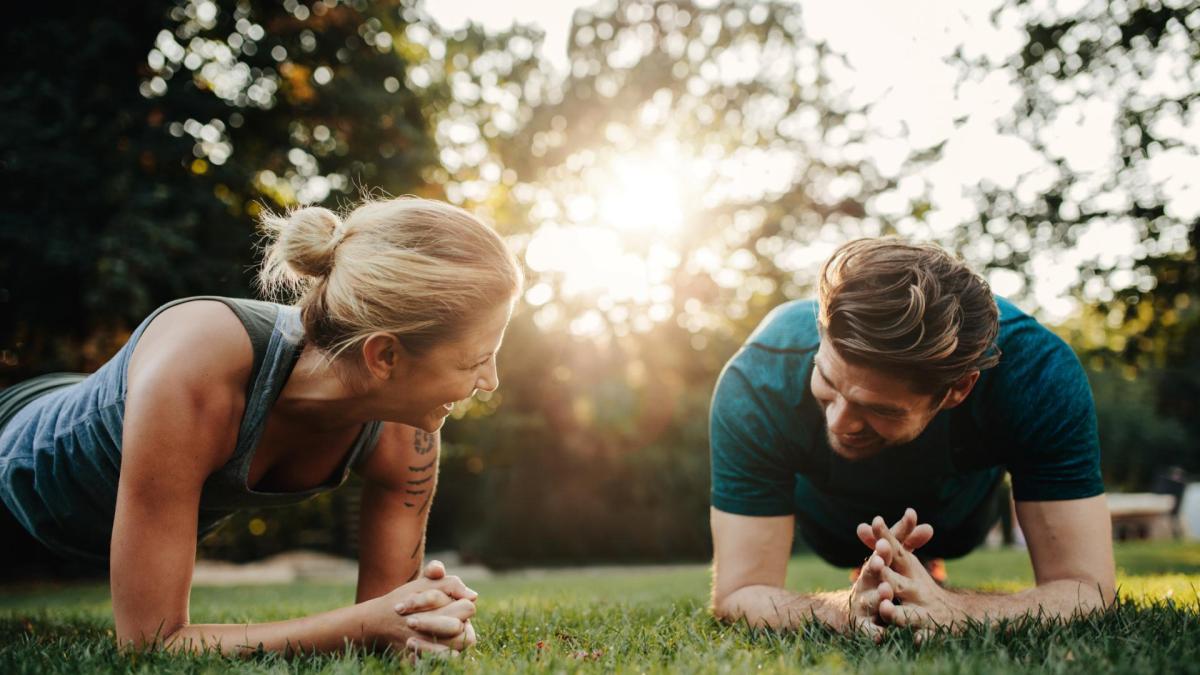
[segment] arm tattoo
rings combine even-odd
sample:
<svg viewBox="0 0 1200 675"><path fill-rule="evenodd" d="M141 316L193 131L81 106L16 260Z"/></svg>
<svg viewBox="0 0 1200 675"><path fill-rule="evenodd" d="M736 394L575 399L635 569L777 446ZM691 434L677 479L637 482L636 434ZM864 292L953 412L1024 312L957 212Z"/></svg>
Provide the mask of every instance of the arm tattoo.
<svg viewBox="0 0 1200 675"><path fill-rule="evenodd" d="M431 460L427 463L423 465L415 466L410 466L408 467L410 471L419 472L423 472L431 469L436 462L436 458Z"/></svg>
<svg viewBox="0 0 1200 675"><path fill-rule="evenodd" d="M421 479L412 479L405 481L411 485L417 485L422 484L428 482L432 480L433 476L428 476Z"/></svg>
<svg viewBox="0 0 1200 675"><path fill-rule="evenodd" d="M419 455L425 455L432 451L436 444L436 436L419 429L415 431L414 440L414 448Z"/></svg>

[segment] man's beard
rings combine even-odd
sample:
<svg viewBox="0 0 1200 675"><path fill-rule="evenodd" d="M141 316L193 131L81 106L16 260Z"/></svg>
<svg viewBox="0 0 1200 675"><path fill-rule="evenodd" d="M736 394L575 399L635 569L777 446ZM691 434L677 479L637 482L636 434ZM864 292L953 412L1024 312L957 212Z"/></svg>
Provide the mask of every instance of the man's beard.
<svg viewBox="0 0 1200 675"><path fill-rule="evenodd" d="M827 441L836 454L850 461L859 461L869 459L875 456L885 449L893 444L877 434L871 433L863 436L863 445L845 445L838 441L838 437L827 429Z"/></svg>

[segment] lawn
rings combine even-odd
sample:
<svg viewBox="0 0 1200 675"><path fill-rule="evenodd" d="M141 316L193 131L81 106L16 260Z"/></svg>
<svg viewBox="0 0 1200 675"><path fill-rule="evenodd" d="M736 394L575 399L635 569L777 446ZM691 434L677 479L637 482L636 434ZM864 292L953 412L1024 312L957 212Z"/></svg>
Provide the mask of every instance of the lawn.
<svg viewBox="0 0 1200 675"><path fill-rule="evenodd" d="M881 645L811 627L792 634L778 635L718 624L706 612L707 569L699 565L635 571L601 569L499 577L471 583L480 593L479 646L465 657L447 662L423 662L413 667L399 657L356 653L286 660L267 655L240 660L211 655L179 657L160 654L118 655L112 644L108 589L98 585L0 590L0 673L168 672L179 673L241 672L382 673L407 668L423 671L486 673L544 670L552 672L913 672L928 673L1063 672L1133 672L1156 673L1200 672L1200 622L1197 593L1200 588L1200 544L1122 545L1117 552L1122 601L1111 613L1074 623L971 628L961 635L941 637L917 647L903 630L893 633ZM354 589L343 585L297 585L196 589L192 596L192 620L237 622L275 620L350 603ZM1024 551L985 551L949 564L951 585L981 589L1014 590L1032 583ZM845 587L847 574L807 556L791 561L788 586L801 591Z"/></svg>

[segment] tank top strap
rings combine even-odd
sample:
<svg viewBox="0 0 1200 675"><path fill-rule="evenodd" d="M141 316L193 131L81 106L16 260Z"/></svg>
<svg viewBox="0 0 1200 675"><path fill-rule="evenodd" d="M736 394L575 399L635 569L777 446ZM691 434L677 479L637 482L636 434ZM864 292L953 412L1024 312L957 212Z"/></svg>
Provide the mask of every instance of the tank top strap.
<svg viewBox="0 0 1200 675"><path fill-rule="evenodd" d="M244 490L252 458L263 431L270 411L290 376L302 351L304 332L298 309L290 306L277 306L278 310L271 332L266 344L262 362L249 388L235 452L225 467L236 468L237 488Z"/></svg>

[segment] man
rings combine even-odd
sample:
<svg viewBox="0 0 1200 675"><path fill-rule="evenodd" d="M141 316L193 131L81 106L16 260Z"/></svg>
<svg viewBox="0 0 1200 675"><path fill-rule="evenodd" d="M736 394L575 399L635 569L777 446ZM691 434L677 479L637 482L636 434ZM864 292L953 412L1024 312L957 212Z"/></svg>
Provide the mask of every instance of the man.
<svg viewBox="0 0 1200 675"><path fill-rule="evenodd" d="M710 419L714 561L713 610L721 619L786 629L813 618L839 629L858 629L878 636L886 624L926 629L1033 614L1065 617L1112 603L1115 585L1110 522L1101 480L1094 406L1086 376L1068 345L1005 300L994 298L984 281L940 248L889 239L860 239L840 247L821 270L817 301L793 301L773 310L724 369L715 390ZM1038 586L1012 595L975 594L943 589L921 563L964 555L980 544L1008 504L1003 479L1010 472L1017 516L1027 541ZM783 588L795 528L815 552L833 565L863 568L849 591L801 596ZM892 529L878 515L900 519ZM915 509L926 522L918 527Z"/></svg>

